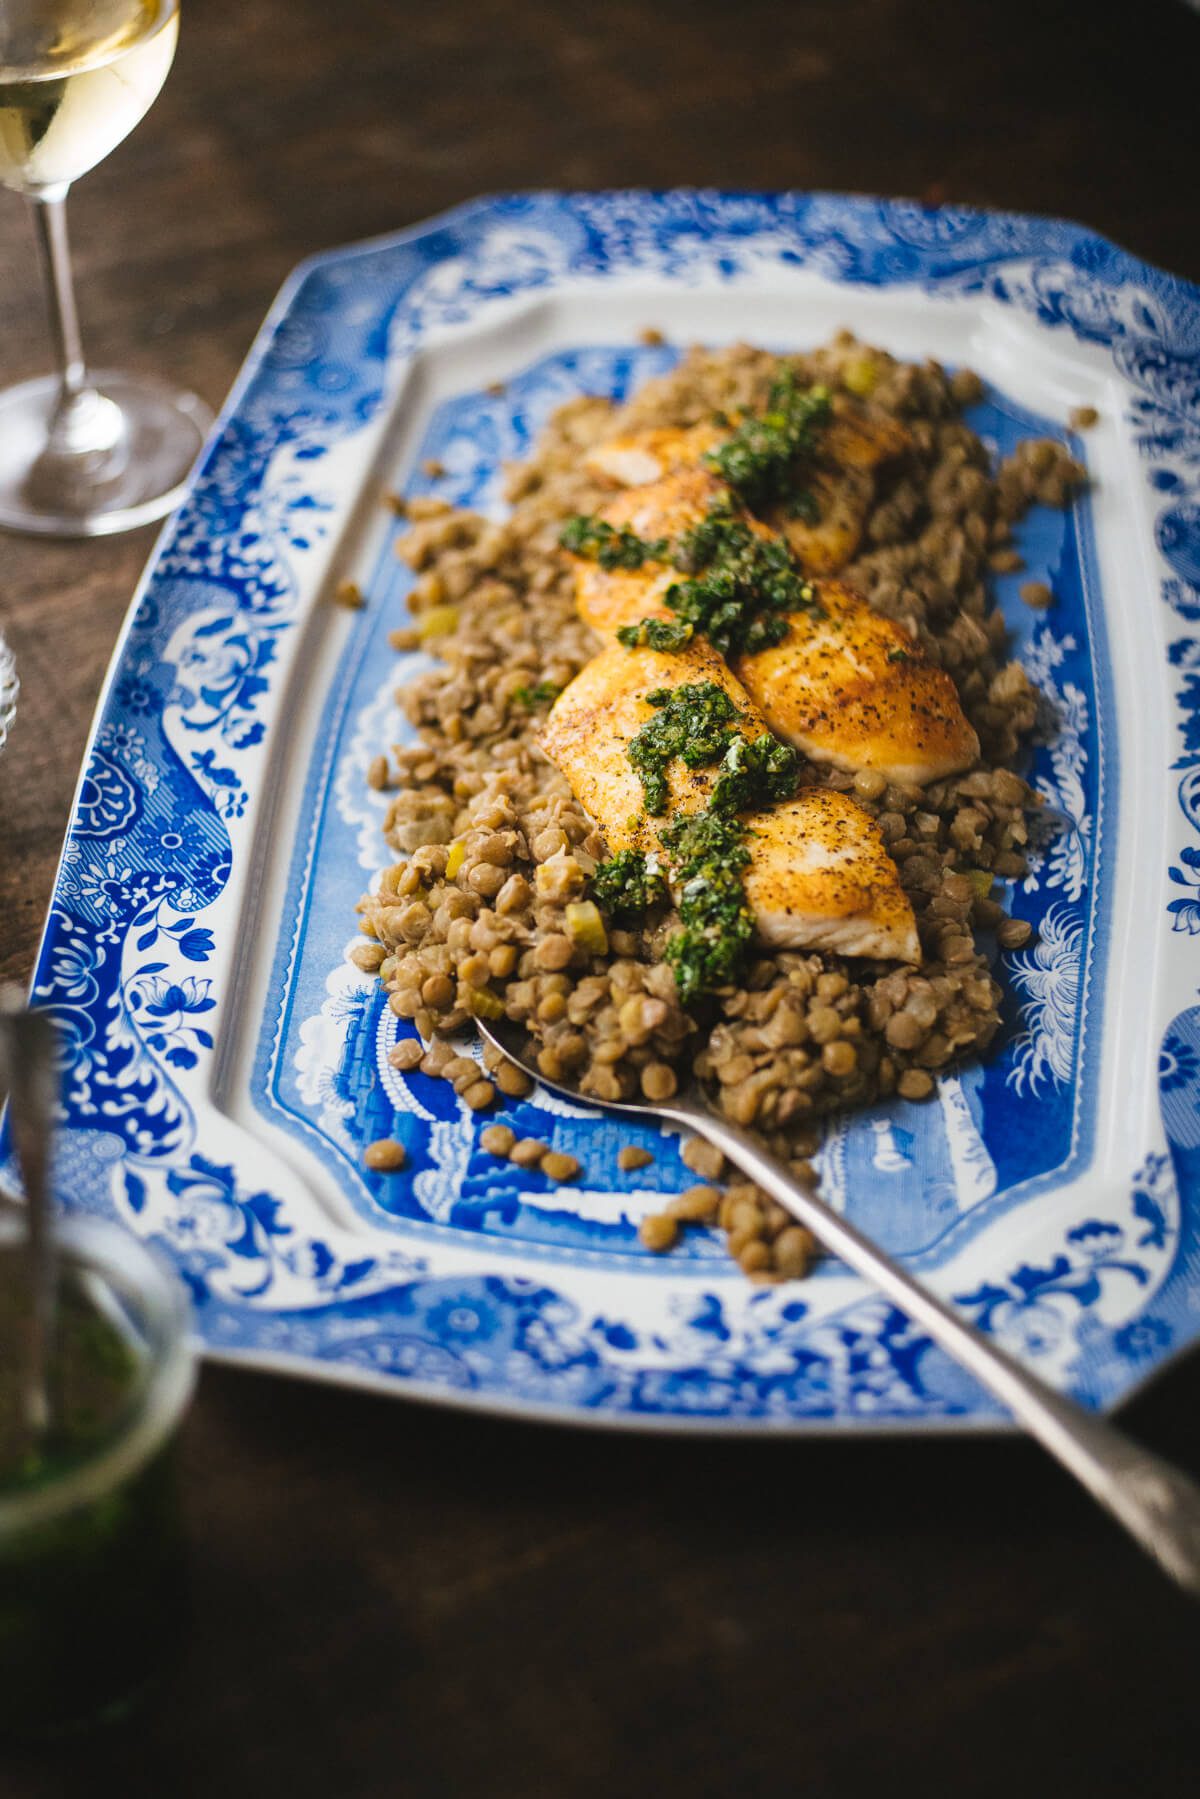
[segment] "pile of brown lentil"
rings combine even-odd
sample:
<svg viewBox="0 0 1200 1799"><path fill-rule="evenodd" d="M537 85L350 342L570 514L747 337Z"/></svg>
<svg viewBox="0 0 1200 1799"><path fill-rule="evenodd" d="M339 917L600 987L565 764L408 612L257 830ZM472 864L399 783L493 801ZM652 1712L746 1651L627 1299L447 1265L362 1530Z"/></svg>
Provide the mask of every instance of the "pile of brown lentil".
<svg viewBox="0 0 1200 1799"><path fill-rule="evenodd" d="M510 517L501 525L425 496L402 503L410 525L398 549L416 573L409 623L391 633L398 652L426 646L441 660L398 692L418 740L375 758L370 785L392 792L384 833L400 859L361 902L356 965L379 975L392 1009L420 1032L391 1052L394 1065L448 1078L472 1109L528 1091L526 1077L488 1049L483 1066L448 1042L477 1016L523 1023L535 1041L540 1071L598 1098L668 1099L693 1069L733 1120L754 1127L803 1180L811 1180L820 1117L889 1096L925 1100L940 1069L986 1051L998 1028L1000 993L974 932L994 931L1001 949L1020 947L1030 926L1005 916L992 885L1024 875L1028 815L1039 799L1010 767L1038 717L1038 693L1006 651L1006 628L988 593L989 571L1020 567L1011 527L1032 501L1065 506L1086 477L1057 441L1027 440L993 472L985 446L960 415L983 391L973 373L899 361L842 333L822 350L783 359L803 383L822 381L904 421L912 448L881 475L858 557L842 574L882 612L903 622L953 678L983 748L974 769L923 789L890 783L880 774L806 765L802 780L848 791L877 819L915 910L924 958L919 969L817 952L764 953L702 1013L683 1010L661 950L671 919L640 932L616 929L589 900L589 881L605 845L560 775L533 746L549 701L601 647L574 609L572 573L557 538L566 516L595 511L608 494L581 469L585 450L616 432L693 422L763 404L781 359L751 346L692 351L672 373L646 383L625 407L583 396L555 412L529 461L509 471ZM648 1247L668 1248L682 1222L720 1223L741 1266L757 1280L801 1275L813 1252L812 1237L745 1181L720 1192L710 1184L689 1189L641 1227ZM708 1183L722 1172L707 1145L687 1145Z"/></svg>

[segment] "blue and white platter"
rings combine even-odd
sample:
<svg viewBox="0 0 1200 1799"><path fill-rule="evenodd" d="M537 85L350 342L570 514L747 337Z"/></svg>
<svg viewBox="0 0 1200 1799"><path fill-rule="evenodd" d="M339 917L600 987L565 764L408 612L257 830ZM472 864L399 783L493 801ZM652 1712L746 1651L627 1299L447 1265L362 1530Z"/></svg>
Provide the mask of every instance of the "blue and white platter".
<svg viewBox="0 0 1200 1799"><path fill-rule="evenodd" d="M365 769L379 747L404 736L392 691L404 669L387 644L410 579L395 555L389 489L500 511L500 465L523 455L553 406L580 392L621 395L697 341L812 347L844 324L898 354L977 368L989 389L971 420L999 455L1032 431L1062 437L1087 464L1093 485L1070 514L1034 510L1019 531L1027 572L997 582L1020 656L1052 705L1032 777L1065 825L1009 900L1037 929L1030 947L1005 961L1007 1033L989 1063L946 1078L930 1105L893 1104L830 1126L820 1157L825 1193L1051 1381L1094 1408L1113 1406L1200 1332L1200 293L1068 223L859 199L682 192L495 197L395 236L321 256L296 272L267 320L183 507L161 538L118 645L85 761L35 977L35 1000L58 1020L65 1054L56 1183L63 1206L114 1215L169 1256L190 1288L201 1345L215 1357L463 1405L611 1425L788 1431L996 1427L998 1409L897 1311L832 1262L802 1285L751 1287L703 1231L666 1259L641 1250L637 1220L690 1181L676 1140L537 1093L498 1116L580 1159L579 1185L558 1187L479 1151L482 1125L445 1084L391 1069L386 1052L403 1026L347 960L357 898L389 859ZM366 1171L362 1146L388 1134L408 1147L402 1175ZM1015 592L1028 577L1049 579L1058 603L1032 614ZM622 1174L616 1151L632 1138L655 1149L650 1168ZM346 578L367 596L360 612L329 603ZM1100 414L1084 437L1066 423L1081 404Z"/></svg>

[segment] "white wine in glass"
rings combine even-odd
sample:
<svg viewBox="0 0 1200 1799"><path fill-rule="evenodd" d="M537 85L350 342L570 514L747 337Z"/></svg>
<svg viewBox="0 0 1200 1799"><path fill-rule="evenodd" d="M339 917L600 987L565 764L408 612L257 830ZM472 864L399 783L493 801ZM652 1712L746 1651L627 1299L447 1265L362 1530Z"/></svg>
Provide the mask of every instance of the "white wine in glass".
<svg viewBox="0 0 1200 1799"><path fill-rule="evenodd" d="M177 0L0 0L0 183L29 196L43 256L59 372L0 392L0 526L47 534L85 537L123 530L161 516L176 503L212 418L200 399L154 380L86 369L82 354L65 227L65 199L70 184L102 160L139 122L161 89L174 56L179 21Z"/></svg>

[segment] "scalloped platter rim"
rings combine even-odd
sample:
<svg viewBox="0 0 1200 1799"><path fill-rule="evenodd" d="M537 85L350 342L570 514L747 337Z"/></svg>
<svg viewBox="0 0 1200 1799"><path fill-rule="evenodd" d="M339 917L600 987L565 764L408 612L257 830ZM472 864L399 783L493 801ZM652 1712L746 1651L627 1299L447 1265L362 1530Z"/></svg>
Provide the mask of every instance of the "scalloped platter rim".
<svg viewBox="0 0 1200 1799"><path fill-rule="evenodd" d="M501 1413L629 1428L790 1432L929 1432L1005 1428L1000 1409L899 1314L835 1264L798 1286L750 1287L703 1231L665 1260L640 1251L636 1221L689 1179L674 1135L638 1128L655 1161L637 1176L616 1167L626 1127L540 1092L509 1108L513 1124L579 1156L579 1186L561 1189L481 1153L476 1120L442 1083L390 1069L386 1052L402 1027L346 958L356 898L386 859L366 763L400 732L388 638L407 590L385 493L435 490L458 503L499 511L501 464L521 456L553 406L583 391L621 396L696 340L807 347L845 323L900 355L976 366L988 388L971 421L997 455L1034 430L1059 436L1087 461L1093 487L1068 516L1034 509L1018 540L1029 570L1051 577L1058 603L1036 618L998 581L1017 653L1051 701L1056 723L1035 752L1032 777L1070 829L1044 845L1009 903L1038 927L1032 947L1009 960L1010 1028L987 1065L946 1078L928 1107L895 1105L830 1125L821 1154L824 1191L1056 1385L1097 1410L1116 1405L1200 1336L1200 1007L1196 1007L1200 916L1200 293L1074 224L834 195L680 191L495 195L400 233L310 259L284 285L215 429L186 502L161 535L117 645L84 761L33 986L62 1031L65 1082L55 1184L62 1205L118 1217L169 1259L191 1290L199 1345L215 1358ZM407 1145L403 1176L371 1175L362 1145L386 1133ZM1081 440L1066 422L1077 404L1095 405L1100 423ZM361 611L329 603L347 578L366 596Z"/></svg>

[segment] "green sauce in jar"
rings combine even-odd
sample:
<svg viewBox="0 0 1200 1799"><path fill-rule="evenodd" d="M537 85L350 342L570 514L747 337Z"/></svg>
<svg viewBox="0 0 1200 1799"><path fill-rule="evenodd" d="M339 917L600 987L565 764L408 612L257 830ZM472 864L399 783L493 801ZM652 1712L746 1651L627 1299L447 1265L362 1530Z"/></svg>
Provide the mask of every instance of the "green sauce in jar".
<svg viewBox="0 0 1200 1799"><path fill-rule="evenodd" d="M0 1245L0 1730L9 1737L46 1737L125 1714L169 1661L185 1612L180 1530L174 1483L172 1416L163 1430L147 1414L155 1393L157 1345L143 1336L135 1305L105 1286L102 1275L65 1261L56 1302L47 1381L51 1423L44 1433L33 1435L25 1419L24 1357L30 1301L25 1259L12 1244Z"/></svg>

